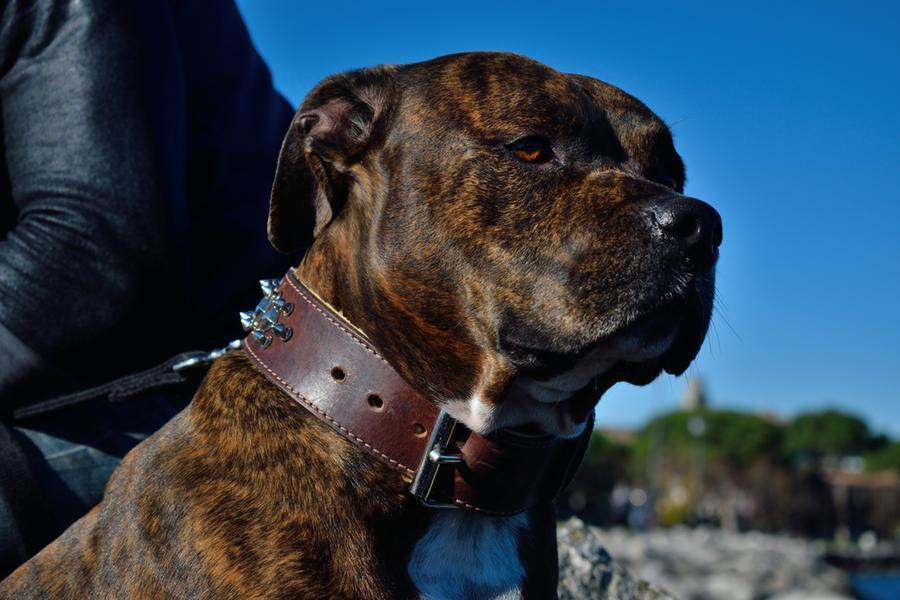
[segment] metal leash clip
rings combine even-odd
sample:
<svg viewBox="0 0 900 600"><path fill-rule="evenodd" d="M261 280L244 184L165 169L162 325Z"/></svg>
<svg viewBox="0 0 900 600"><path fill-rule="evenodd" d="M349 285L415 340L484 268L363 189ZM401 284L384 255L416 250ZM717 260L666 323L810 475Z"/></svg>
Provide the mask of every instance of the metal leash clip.
<svg viewBox="0 0 900 600"><path fill-rule="evenodd" d="M178 372L196 367L207 366L216 359L234 350L240 348L242 340L238 339L231 342L225 347L206 352L198 352L178 362L171 367L173 371Z"/></svg>
<svg viewBox="0 0 900 600"><path fill-rule="evenodd" d="M409 489L411 494L418 498L421 503L430 508L440 508L444 509L459 508L456 504L434 500L431 496L434 484L439 468L443 465L456 465L466 462L463 453L449 447L458 422L442 409L436 420L424 454L415 473L414 479Z"/></svg>
<svg viewBox="0 0 900 600"><path fill-rule="evenodd" d="M281 279L265 279L259 281L260 286L263 296L253 311L244 311L240 313L241 324L244 330L250 333L263 349L272 343L273 334L283 341L288 341L292 336L293 331L290 327L278 322L280 316L289 316L293 310L293 304L286 302L279 289ZM225 347L208 352L198 352L173 365L172 370L177 372L195 367L206 366L216 359L233 350L240 348L242 340L234 340Z"/></svg>

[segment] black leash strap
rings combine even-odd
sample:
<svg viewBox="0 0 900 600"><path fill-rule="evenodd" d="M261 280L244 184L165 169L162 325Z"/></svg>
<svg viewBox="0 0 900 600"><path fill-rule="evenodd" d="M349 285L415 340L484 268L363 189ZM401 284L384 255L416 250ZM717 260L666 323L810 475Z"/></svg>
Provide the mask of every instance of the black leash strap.
<svg viewBox="0 0 900 600"><path fill-rule="evenodd" d="M208 352L200 351L182 353L152 368L122 377L107 383L94 387L25 406L14 411L13 420L20 420L46 413L98 398L105 398L113 402L121 401L155 388L186 383L192 380L215 359L240 346L240 341L234 341L224 348Z"/></svg>

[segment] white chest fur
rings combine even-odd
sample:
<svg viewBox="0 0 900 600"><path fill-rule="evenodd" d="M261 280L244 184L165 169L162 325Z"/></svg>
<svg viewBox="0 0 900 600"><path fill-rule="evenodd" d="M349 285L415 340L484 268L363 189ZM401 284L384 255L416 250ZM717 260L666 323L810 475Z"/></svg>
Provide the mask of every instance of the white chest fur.
<svg viewBox="0 0 900 600"><path fill-rule="evenodd" d="M432 600L482 599L511 600L520 597L520 589L525 573L519 557L517 542L520 530L529 527L525 513L511 517L487 517L460 510L436 511L425 535L416 543L407 570L423 599Z"/></svg>

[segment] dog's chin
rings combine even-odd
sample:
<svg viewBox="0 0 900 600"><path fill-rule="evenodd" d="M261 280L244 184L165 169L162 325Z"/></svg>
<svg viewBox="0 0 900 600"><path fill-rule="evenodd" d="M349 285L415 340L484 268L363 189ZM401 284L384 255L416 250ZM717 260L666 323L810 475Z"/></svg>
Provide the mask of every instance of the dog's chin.
<svg viewBox="0 0 900 600"><path fill-rule="evenodd" d="M523 371L514 377L497 406L492 419L494 428L521 430L537 430L555 436L570 438L581 434L594 407L605 392L619 381L645 386L665 371L676 376L684 372L698 352L706 333L710 315L667 307L638 319L623 329L592 344L567 361L561 361L567 366L558 371L543 369L536 372Z"/></svg>

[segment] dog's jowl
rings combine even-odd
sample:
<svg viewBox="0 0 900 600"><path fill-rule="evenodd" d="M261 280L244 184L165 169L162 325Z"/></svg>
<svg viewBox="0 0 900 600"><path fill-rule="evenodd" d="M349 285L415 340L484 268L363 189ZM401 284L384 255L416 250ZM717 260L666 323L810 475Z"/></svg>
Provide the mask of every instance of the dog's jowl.
<svg viewBox="0 0 900 600"><path fill-rule="evenodd" d="M216 361L189 408L128 455L110 482L102 503L1 585L2 597L227 598L554 598L557 583L555 521L551 501L581 457L594 404L615 382L648 383L663 371L678 374L686 369L706 335L714 291L714 270L722 237L721 219L711 206L682 194L686 173L667 126L637 99L598 79L559 72L519 55L469 52L415 64L359 70L325 79L305 98L286 136L274 182L268 228L272 244L286 252L310 245L301 264L279 282L266 284L266 300L244 322L250 333L242 348Z"/></svg>

